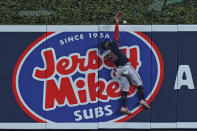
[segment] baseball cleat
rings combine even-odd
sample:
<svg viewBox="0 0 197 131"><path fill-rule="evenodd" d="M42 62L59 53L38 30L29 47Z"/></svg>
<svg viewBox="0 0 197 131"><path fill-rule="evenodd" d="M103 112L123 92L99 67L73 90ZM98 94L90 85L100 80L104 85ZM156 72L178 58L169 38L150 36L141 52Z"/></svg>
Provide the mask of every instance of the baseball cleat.
<svg viewBox="0 0 197 131"><path fill-rule="evenodd" d="M147 102L146 102L143 98L140 102L141 105L148 109L150 109L151 108Z"/></svg>
<svg viewBox="0 0 197 131"><path fill-rule="evenodd" d="M128 115L132 115L132 112L128 110L128 107L121 107L120 111Z"/></svg>

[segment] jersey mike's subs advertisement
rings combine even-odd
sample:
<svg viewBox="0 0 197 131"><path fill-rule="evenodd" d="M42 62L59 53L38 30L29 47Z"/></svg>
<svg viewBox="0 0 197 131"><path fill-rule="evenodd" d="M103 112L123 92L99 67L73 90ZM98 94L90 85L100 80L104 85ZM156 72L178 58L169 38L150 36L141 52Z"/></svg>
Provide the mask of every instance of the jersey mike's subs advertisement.
<svg viewBox="0 0 197 131"><path fill-rule="evenodd" d="M196 106L187 102L197 98L197 93L195 85L195 68L196 62L188 60L191 56L190 52L194 52L196 37L197 31L188 31L180 26L183 31L178 32L170 27L146 26L139 26L125 25L123 26L119 25L119 19L117 16L115 25L101 26L61 26L49 26L47 30L31 31L1 31L2 36L1 40L4 44L1 49L4 54L7 54L6 49L15 49L8 55L0 56L5 59L5 64L2 64L1 79L3 88L1 92L6 99L1 103L6 107L1 109L1 118L0 128L10 128L5 124L13 125L13 129L17 124L22 125L21 128L26 128L30 125L34 128L45 128L74 129L78 128L87 129L110 128L137 128L141 129L160 128L166 128L166 122L170 128L196 128L191 124L197 121L195 114ZM16 113L18 115L14 118L10 116ZM6 63L11 63L13 66L6 66ZM169 27L169 31L165 30ZM145 126L139 126L141 124Z"/></svg>

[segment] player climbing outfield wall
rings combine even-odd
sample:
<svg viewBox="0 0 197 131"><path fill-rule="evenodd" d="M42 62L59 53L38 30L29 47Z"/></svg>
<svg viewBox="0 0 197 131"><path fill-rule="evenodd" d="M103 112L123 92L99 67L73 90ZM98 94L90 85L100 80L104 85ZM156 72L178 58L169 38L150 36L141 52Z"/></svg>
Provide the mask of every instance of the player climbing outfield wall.
<svg viewBox="0 0 197 131"><path fill-rule="evenodd" d="M129 90L127 104L129 110L133 113L130 115L126 115L120 112L121 102L120 98L121 91L113 64L104 60L104 51L100 50L100 44L104 39L114 38L114 25L74 26L38 26L0 26L0 39L1 45L0 52L0 58L2 61L0 65L0 84L1 88L0 95L0 129L19 129L80 129L119 128L142 129L169 128L173 129L178 128L197 128L197 106L196 102L197 96L196 82L197 72L197 63L195 59L196 53L197 29L197 25L119 25L120 42L119 47L127 57L131 65L139 74L143 82L144 93L146 101L151 107L150 111L146 109L139 104L140 97L135 86L131 85Z"/></svg>

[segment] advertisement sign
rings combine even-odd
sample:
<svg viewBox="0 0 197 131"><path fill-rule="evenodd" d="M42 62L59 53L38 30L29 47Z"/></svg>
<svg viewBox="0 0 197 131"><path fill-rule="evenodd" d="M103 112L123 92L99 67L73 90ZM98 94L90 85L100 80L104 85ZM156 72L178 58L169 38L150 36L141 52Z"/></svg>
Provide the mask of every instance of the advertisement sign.
<svg viewBox="0 0 197 131"><path fill-rule="evenodd" d="M195 68L196 62L190 59L195 53L195 45L197 30L196 26L169 26L171 25L159 26L155 25L149 26L134 26L128 25L120 26L120 38L119 47L127 57L131 66L138 72L143 82L143 86L146 100L151 106L150 110L146 109L139 104L140 99L137 88L131 85L129 90L127 104L133 115L126 115L120 112L121 103L120 98L121 90L116 75L116 71L113 64L108 62L104 61L104 51L101 47L101 42L106 39L114 39L114 25L106 25L104 26L5 26L1 26L0 32L2 45L1 50L1 57L4 62L1 66L1 75L0 80L3 88L1 94L1 103L6 106L0 108L1 119L0 117L0 128L10 128L14 128L30 129L30 124L32 129L87 129L110 128L148 129L155 128L197 128L195 124L197 120L195 111L197 107L194 103L197 96L197 92L195 86ZM10 117L15 114L15 118Z"/></svg>

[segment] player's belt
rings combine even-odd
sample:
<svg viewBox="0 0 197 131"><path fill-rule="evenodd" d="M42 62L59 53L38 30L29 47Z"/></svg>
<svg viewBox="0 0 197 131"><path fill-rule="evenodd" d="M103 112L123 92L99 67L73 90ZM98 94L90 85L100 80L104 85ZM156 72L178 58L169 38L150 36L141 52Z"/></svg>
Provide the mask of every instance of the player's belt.
<svg viewBox="0 0 197 131"><path fill-rule="evenodd" d="M126 66L131 64L129 62L124 65L118 66L116 67L119 68Z"/></svg>

